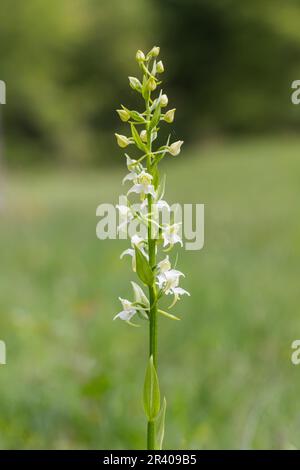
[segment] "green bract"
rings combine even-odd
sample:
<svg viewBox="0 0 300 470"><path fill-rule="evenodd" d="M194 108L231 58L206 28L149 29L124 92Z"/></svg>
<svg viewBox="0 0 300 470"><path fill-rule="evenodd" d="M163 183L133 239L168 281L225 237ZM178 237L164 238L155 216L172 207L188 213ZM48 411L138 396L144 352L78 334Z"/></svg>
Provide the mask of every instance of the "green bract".
<svg viewBox="0 0 300 470"><path fill-rule="evenodd" d="M158 378L155 368L153 364L153 359L152 355L149 359L148 366L146 372L144 386L143 400L145 413L149 421L153 421L158 415L160 411L160 392Z"/></svg>

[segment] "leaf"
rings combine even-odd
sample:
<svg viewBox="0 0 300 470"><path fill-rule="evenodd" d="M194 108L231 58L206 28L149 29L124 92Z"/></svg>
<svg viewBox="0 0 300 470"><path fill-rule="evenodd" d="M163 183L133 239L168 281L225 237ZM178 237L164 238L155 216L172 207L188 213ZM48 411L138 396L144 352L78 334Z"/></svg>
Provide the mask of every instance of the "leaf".
<svg viewBox="0 0 300 470"><path fill-rule="evenodd" d="M162 450L162 446L164 437L165 429L165 418L167 402L166 403L166 398L164 397L162 406L156 421L156 450Z"/></svg>
<svg viewBox="0 0 300 470"><path fill-rule="evenodd" d="M135 246L136 269L136 271L139 277L144 284L149 286L153 284L153 273L147 259L146 258L140 250Z"/></svg>
<svg viewBox="0 0 300 470"><path fill-rule="evenodd" d="M155 110L152 118L149 125L149 129L151 130L155 128L158 123L160 119L161 113L161 108L159 104L158 104Z"/></svg>
<svg viewBox="0 0 300 470"><path fill-rule="evenodd" d="M180 321L180 318L179 318L174 315L164 311L160 309L158 309L158 312L163 315L170 319Z"/></svg>
<svg viewBox="0 0 300 470"><path fill-rule="evenodd" d="M152 421L156 418L159 413L160 409L160 392L158 378L153 362L153 356L150 356L146 372L144 385L144 389L143 400L145 413L148 419L148 421Z"/></svg>
<svg viewBox="0 0 300 470"><path fill-rule="evenodd" d="M138 148L144 152L146 151L146 148L141 139L140 136L135 127L134 124L131 124L131 128L132 136L133 137Z"/></svg>

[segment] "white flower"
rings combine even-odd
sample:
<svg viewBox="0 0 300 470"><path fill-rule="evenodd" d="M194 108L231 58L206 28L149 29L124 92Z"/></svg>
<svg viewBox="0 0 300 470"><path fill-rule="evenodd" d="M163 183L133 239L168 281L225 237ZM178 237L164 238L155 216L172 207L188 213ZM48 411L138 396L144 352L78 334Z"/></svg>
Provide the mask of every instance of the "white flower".
<svg viewBox="0 0 300 470"><path fill-rule="evenodd" d="M134 181L137 179L138 175L134 169L135 167L134 163L137 161L133 159L131 159L126 153L127 167L129 171L129 174L128 174L123 178L122 183L123 184L127 181Z"/></svg>
<svg viewBox="0 0 300 470"><path fill-rule="evenodd" d="M129 190L127 194L134 192L140 194L144 195L147 194L151 194L154 198L155 196L155 192L154 187L151 183L153 178L153 176L148 173L144 170L138 175L137 176L134 186Z"/></svg>
<svg viewBox="0 0 300 470"><path fill-rule="evenodd" d="M169 269L162 272L157 275L158 284L161 289L163 289L166 294L170 294L174 288L178 287L179 281L180 276L184 276L185 275L181 272L177 270L173 269Z"/></svg>
<svg viewBox="0 0 300 470"><path fill-rule="evenodd" d="M157 275L157 283L160 289L162 289L167 295L172 294L174 295L174 300L169 308L170 308L176 303L180 296L185 294L189 296L190 294L184 289L179 286L179 280L180 276L184 276L183 273L174 269L171 269L161 272Z"/></svg>
<svg viewBox="0 0 300 470"><path fill-rule="evenodd" d="M168 147L168 151L171 155L176 156L180 153L181 147L184 142L182 141L177 141L175 142L169 146Z"/></svg>
<svg viewBox="0 0 300 470"><path fill-rule="evenodd" d="M134 302L131 302L126 299L119 298L123 306L123 310L117 314L114 318L114 320L118 318L125 321L130 321L133 316L138 313L144 318L148 320L148 316L146 312L149 311L150 306L149 301L147 297L144 293L142 289L139 285L132 281L131 283L132 285L134 296Z"/></svg>
<svg viewBox="0 0 300 470"><path fill-rule="evenodd" d="M131 242L132 248L129 248L125 250L121 253L120 258L121 260L124 256L128 255L132 257L132 268L135 273L136 271L136 260L135 251L135 247L136 245L148 260L148 256L144 249L142 245L146 242L144 239L135 234L131 238Z"/></svg>
<svg viewBox="0 0 300 470"><path fill-rule="evenodd" d="M163 273L170 270L171 268L171 264L169 260L169 256L166 256L166 258L158 263L158 266L160 273Z"/></svg>
<svg viewBox="0 0 300 470"><path fill-rule="evenodd" d="M119 297L120 302L122 303L123 309L123 310L118 313L114 318L114 320L118 318L125 321L130 321L133 316L137 313L137 307L133 305L134 304L126 299L123 299Z"/></svg>
<svg viewBox="0 0 300 470"><path fill-rule="evenodd" d="M180 243L182 247L183 245L181 238L178 234L179 229L180 229L180 223L176 223L172 225L168 225L162 228L162 235L164 242L163 247L164 245L164 247L168 245L172 246L177 243Z"/></svg>

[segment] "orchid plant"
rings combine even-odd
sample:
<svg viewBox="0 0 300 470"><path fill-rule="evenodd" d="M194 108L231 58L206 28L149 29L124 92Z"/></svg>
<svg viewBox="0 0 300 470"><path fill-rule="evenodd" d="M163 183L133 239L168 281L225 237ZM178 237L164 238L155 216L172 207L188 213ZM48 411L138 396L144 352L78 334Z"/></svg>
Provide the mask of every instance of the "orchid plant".
<svg viewBox="0 0 300 470"><path fill-rule="evenodd" d="M166 400L161 401L157 371L158 363L158 316L163 315L170 319L179 320L176 316L160 308L160 302L164 296L174 296L169 309L173 307L183 294L190 294L178 284L183 273L173 267L168 254L176 244L182 245L180 234L180 223L169 220L169 223L161 223L158 214L162 210L172 213L169 204L163 199L165 187L165 178L160 178L158 165L164 157L179 155L183 141L170 142L170 135L165 145L160 146L155 150L153 145L157 138L161 123L172 123L174 119L175 109L165 110L168 104L168 96L161 91L157 91L161 81L159 77L165 71L162 61L157 59L160 51L159 47L154 47L145 55L140 49L135 56L142 74L141 80L135 77L129 77L130 87L142 96L144 109L141 111L131 110L123 106L117 112L121 120L128 123L130 127L130 136L115 134L118 145L123 148L133 145L141 155L134 159L125 152L126 161L129 173L123 178L123 184L130 184L125 203L117 206L122 222L119 226L119 230L127 230L131 221L139 222L144 228L143 236L135 232L131 236L131 246L121 254L121 258L129 255L132 259L132 268L148 291L146 296L143 287L132 281L133 301L119 298L123 309L114 317L124 321L133 326L137 326L136 319L146 320L149 324L149 357L144 384L143 403L148 422L147 431L147 446L148 450L161 449L164 435L164 426L166 406ZM139 205L134 204L133 198L139 198ZM156 91L156 97L152 96Z"/></svg>

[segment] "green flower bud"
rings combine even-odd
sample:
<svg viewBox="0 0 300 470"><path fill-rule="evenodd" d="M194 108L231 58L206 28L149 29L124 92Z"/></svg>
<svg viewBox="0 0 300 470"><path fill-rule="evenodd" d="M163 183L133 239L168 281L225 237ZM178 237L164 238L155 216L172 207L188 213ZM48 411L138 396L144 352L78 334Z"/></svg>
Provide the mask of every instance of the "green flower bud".
<svg viewBox="0 0 300 470"><path fill-rule="evenodd" d="M156 69L157 73L163 73L164 71L164 66L162 61L159 61L156 66Z"/></svg>
<svg viewBox="0 0 300 470"><path fill-rule="evenodd" d="M154 77L150 77L148 81L147 86L149 90L153 91L155 90L157 85L156 84L156 79L155 81Z"/></svg>
<svg viewBox="0 0 300 470"><path fill-rule="evenodd" d="M166 107L168 104L168 98L166 94L163 94L160 99L160 106L162 107Z"/></svg>
<svg viewBox="0 0 300 470"><path fill-rule="evenodd" d="M115 111L118 113L118 114L120 118L123 122L127 122L130 118L130 114L125 110L123 109L119 109Z"/></svg>
<svg viewBox="0 0 300 470"><path fill-rule="evenodd" d="M136 54L136 58L137 62L140 62L145 60L145 56L143 52L140 50L138 50Z"/></svg>
<svg viewBox="0 0 300 470"><path fill-rule="evenodd" d="M128 146L131 142L130 139L125 136L115 133L115 134L117 141L118 145L122 148L124 148Z"/></svg>
<svg viewBox="0 0 300 470"><path fill-rule="evenodd" d="M176 156L180 153L181 147L183 143L183 141L176 141L168 147L168 151L171 155Z"/></svg>
<svg viewBox="0 0 300 470"><path fill-rule="evenodd" d="M140 137L142 141L146 143L147 141L147 132L146 130L142 130L140 133Z"/></svg>
<svg viewBox="0 0 300 470"><path fill-rule="evenodd" d="M174 117L176 109L175 107L174 109L172 109L166 112L166 113L163 119L168 123L172 123L174 121Z"/></svg>
<svg viewBox="0 0 300 470"><path fill-rule="evenodd" d="M141 91L142 87L141 82L135 77L127 77L129 78L129 82L132 89L134 90Z"/></svg>
<svg viewBox="0 0 300 470"><path fill-rule="evenodd" d="M152 48L148 54L148 56L155 57L157 57L159 55L160 49L158 46L156 46Z"/></svg>

